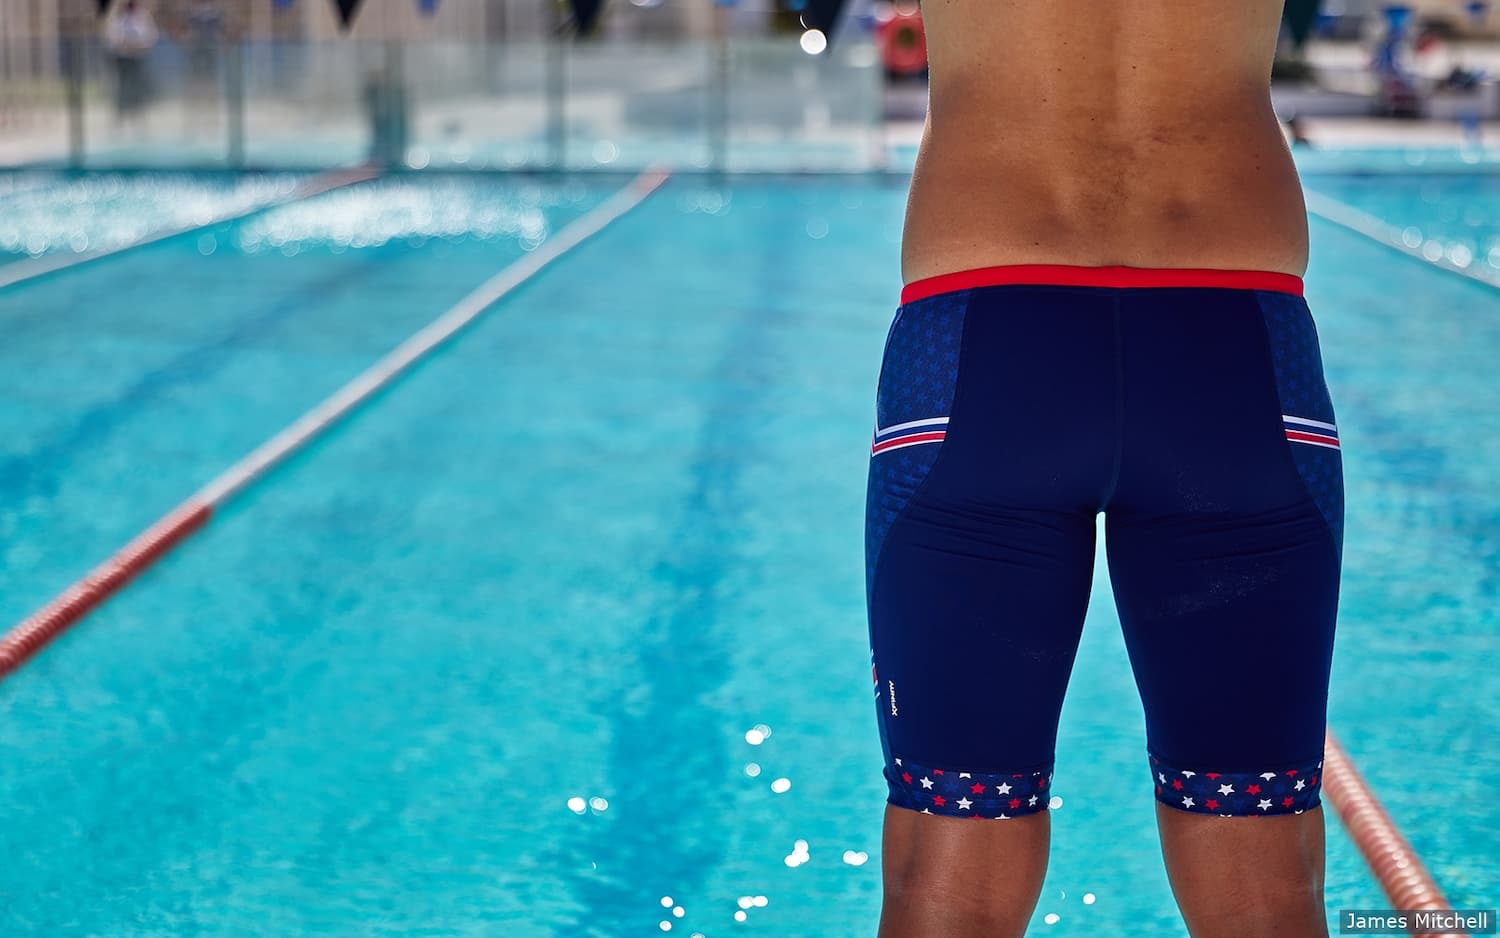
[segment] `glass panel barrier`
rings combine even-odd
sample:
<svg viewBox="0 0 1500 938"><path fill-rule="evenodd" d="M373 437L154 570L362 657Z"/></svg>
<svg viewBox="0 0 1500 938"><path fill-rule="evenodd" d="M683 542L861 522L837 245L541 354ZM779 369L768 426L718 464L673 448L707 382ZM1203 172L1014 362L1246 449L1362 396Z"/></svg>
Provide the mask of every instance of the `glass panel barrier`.
<svg viewBox="0 0 1500 938"><path fill-rule="evenodd" d="M11 167L31 164L61 162L67 155L66 89L60 78L61 45L55 37L18 35L0 37L0 166Z"/></svg>
<svg viewBox="0 0 1500 938"><path fill-rule="evenodd" d="M564 112L566 131L565 166L576 169L638 169L655 162L679 168L708 168L713 157L708 130L714 83L714 43L701 41L637 40L628 42L576 42L566 46L566 76Z"/></svg>
<svg viewBox="0 0 1500 938"><path fill-rule="evenodd" d="M218 42L201 45L162 38L148 49L126 55L113 51L100 38L90 37L74 41L83 52L81 116L84 146L82 164L91 168L126 167L220 167L228 162L225 81L225 47Z"/></svg>
<svg viewBox="0 0 1500 938"><path fill-rule="evenodd" d="M549 75L561 76L560 46L519 42L426 42L407 45L405 71L410 131L407 166L466 167L479 170L550 166L559 159L560 138L550 113L558 109L549 86Z"/></svg>
<svg viewBox="0 0 1500 938"><path fill-rule="evenodd" d="M762 39L434 40L202 40L166 35L134 56L111 51L100 35L84 35L40 44L50 55L37 64L36 43L24 36L0 40L0 102L0 166L69 160L88 167L265 168L317 170L374 161L406 168L632 170L656 163L685 170L776 171L858 171L882 165L882 77L872 45L861 40L811 54L792 36Z"/></svg>
<svg viewBox="0 0 1500 938"><path fill-rule="evenodd" d="M244 161L248 166L275 168L330 168L361 163L372 155L380 156L380 144L372 130L375 114L391 110L389 99L400 92L402 71L399 44L345 40L318 42L262 40L243 43L243 93Z"/></svg>
<svg viewBox="0 0 1500 938"><path fill-rule="evenodd" d="M729 81L728 169L734 171L851 171L881 166L883 145L882 86L883 77L873 45L866 41L847 43L810 55L794 38L736 40L731 46Z"/></svg>

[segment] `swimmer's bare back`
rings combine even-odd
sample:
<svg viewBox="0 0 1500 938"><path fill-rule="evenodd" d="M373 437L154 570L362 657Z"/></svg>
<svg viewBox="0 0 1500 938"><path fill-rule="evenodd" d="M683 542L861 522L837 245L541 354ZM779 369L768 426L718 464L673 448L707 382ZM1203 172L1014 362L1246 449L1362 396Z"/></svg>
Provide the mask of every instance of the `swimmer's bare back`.
<svg viewBox="0 0 1500 938"><path fill-rule="evenodd" d="M903 281L908 282L954 271L1007 264L1223 268L1305 273L1308 227L1298 176L1270 100L1269 78L1282 8L1279 0L927 0L922 4L930 61L930 107L910 191L903 241Z"/></svg>

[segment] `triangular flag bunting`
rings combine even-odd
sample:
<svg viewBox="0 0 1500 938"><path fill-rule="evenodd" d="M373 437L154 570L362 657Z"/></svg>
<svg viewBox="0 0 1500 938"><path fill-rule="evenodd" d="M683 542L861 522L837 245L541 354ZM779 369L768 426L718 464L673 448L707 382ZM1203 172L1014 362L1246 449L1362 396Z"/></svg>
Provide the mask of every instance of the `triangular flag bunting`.
<svg viewBox="0 0 1500 938"><path fill-rule="evenodd" d="M603 0L570 0L573 12L577 35L587 35L592 29L602 8Z"/></svg>
<svg viewBox="0 0 1500 938"><path fill-rule="evenodd" d="M334 0L343 28L347 30L361 3L361 0Z"/></svg>
<svg viewBox="0 0 1500 938"><path fill-rule="evenodd" d="M811 0L807 5L805 21L811 26L816 28L829 35L830 39L838 20L845 0Z"/></svg>

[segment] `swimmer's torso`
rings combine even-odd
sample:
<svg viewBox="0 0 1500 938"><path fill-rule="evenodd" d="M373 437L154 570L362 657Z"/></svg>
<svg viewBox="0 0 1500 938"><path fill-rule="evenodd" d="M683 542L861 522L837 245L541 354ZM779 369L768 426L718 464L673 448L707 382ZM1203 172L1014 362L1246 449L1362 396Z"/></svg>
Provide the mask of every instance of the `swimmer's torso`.
<svg viewBox="0 0 1500 938"><path fill-rule="evenodd" d="M903 278L906 282L953 271L996 265L1033 263L1255 269L1303 275L1307 257L1306 216L1296 172L1269 98L1269 75L1282 7L1279 0L928 0L922 4L930 59L930 107L909 197L903 245Z"/></svg>

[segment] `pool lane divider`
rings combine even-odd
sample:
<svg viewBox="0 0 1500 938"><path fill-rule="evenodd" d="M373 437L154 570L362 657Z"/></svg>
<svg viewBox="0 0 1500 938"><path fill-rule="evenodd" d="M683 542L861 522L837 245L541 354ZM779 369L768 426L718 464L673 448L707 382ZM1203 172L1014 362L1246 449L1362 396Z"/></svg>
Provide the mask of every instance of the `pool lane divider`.
<svg viewBox="0 0 1500 938"><path fill-rule="evenodd" d="M1455 274L1500 291L1500 269L1491 274L1484 270L1485 259L1476 257L1467 265L1458 264L1442 252L1435 258L1427 255L1420 246L1412 246L1405 241L1403 235L1405 229L1328 196L1309 190L1304 190L1304 199L1308 211L1316 216L1376 242L1381 245L1449 273Z"/></svg>
<svg viewBox="0 0 1500 938"><path fill-rule="evenodd" d="M503 297L646 200L669 178L667 172L651 169L639 174L632 182L472 291L444 314L412 336L307 413L210 482L42 608L0 637L0 681L14 672L45 645L119 591L136 576L206 524L218 509L279 463L344 418L429 353L448 341Z"/></svg>
<svg viewBox="0 0 1500 938"><path fill-rule="evenodd" d="M1330 732L1325 735L1323 794L1333 806L1343 825L1390 901L1392 909L1413 910L1451 910L1451 906L1430 874L1358 771L1338 740ZM1429 932L1411 931L1413 935L1425 938ZM1449 936L1463 933L1445 932Z"/></svg>
<svg viewBox="0 0 1500 938"><path fill-rule="evenodd" d="M247 217L263 211L310 198L337 189L372 180L380 176L380 171L370 166L321 173L295 186L289 193L237 210L223 213L206 222L179 226L156 232L120 246L70 254L59 253L16 262L0 269L0 289L79 266L83 264Z"/></svg>

